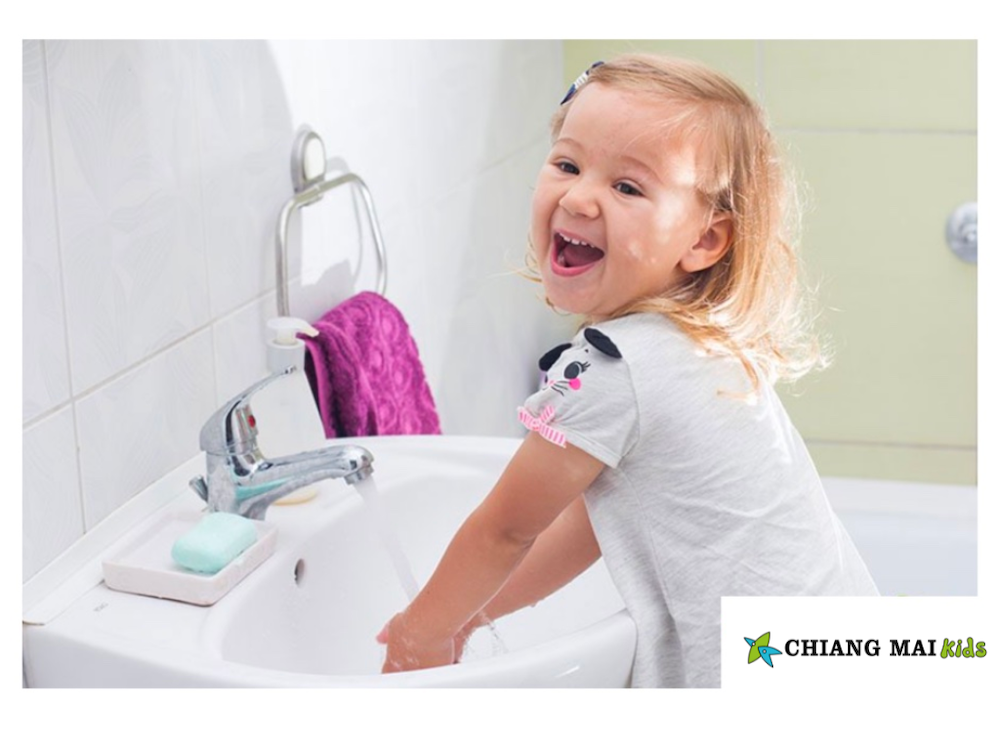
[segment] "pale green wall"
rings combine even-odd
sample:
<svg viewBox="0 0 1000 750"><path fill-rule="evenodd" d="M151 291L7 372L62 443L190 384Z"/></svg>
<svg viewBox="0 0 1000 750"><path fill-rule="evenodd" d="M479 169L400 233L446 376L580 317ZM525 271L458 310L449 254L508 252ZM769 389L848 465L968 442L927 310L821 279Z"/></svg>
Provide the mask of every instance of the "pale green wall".
<svg viewBox="0 0 1000 750"><path fill-rule="evenodd" d="M802 255L811 280L819 281L823 330L831 336L835 366L781 390L782 399L809 446L821 474L960 484L976 484L976 325L977 268L953 257L943 239L946 220L953 207L976 198L976 43L972 41L569 41L564 43L566 85L592 62L622 51L660 52L698 59L726 73L762 102L809 200L804 222Z"/></svg>

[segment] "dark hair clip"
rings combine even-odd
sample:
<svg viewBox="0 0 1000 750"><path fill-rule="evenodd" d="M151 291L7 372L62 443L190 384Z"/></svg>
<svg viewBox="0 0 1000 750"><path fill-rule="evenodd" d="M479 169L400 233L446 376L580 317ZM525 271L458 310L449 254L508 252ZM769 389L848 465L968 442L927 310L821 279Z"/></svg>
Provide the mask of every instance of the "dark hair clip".
<svg viewBox="0 0 1000 750"><path fill-rule="evenodd" d="M579 88L582 87L588 78L591 71L595 68L604 64L603 61L598 61L594 63L575 80L560 103L560 106L569 101Z"/></svg>

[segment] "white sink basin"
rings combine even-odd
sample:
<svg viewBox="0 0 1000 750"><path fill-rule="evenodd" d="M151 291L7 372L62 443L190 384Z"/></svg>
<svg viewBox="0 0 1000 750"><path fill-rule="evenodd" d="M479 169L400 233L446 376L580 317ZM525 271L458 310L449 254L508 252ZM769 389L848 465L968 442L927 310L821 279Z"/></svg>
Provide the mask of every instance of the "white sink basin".
<svg viewBox="0 0 1000 750"><path fill-rule="evenodd" d="M213 607L203 607L114 591L101 583L82 594L70 606L45 624L24 626L25 668L28 686L368 686L481 686L624 687L628 684L635 641L635 628L601 562L560 592L532 608L499 620L496 640L487 629L474 636L462 664L387 676L379 674L385 649L374 641L382 625L406 604L406 596L374 521L357 492L342 481L325 481L316 499L298 506L271 506L266 519L279 528L276 552ZM488 491L520 441L494 438L399 437L350 440L369 449L375 457L375 482L419 582L426 581L455 530ZM191 493L179 495L165 512L198 508L201 502Z"/></svg>

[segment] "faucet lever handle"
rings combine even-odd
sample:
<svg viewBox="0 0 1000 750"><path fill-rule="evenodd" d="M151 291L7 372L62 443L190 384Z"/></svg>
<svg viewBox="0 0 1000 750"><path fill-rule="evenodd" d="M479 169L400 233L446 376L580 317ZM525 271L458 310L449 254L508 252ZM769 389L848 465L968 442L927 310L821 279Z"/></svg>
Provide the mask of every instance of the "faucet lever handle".
<svg viewBox="0 0 1000 750"><path fill-rule="evenodd" d="M203 451L216 455L225 455L256 452L258 431L250 402L252 396L278 379L294 372L298 369L293 365L280 372L271 375L255 383L229 400L210 417L203 426L200 435L200 447Z"/></svg>

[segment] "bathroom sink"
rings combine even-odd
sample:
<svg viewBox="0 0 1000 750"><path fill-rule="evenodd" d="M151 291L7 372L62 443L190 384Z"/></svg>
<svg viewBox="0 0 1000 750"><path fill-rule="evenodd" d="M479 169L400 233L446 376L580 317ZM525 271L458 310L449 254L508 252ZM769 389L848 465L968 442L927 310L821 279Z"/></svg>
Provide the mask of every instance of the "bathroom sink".
<svg viewBox="0 0 1000 750"><path fill-rule="evenodd" d="M533 607L499 620L493 630L484 627L474 636L460 665L381 676L384 649L374 638L386 621L407 604L407 594L383 538L384 528L358 492L341 481L321 481L316 498L303 504L270 507L266 520L278 528L276 550L263 564L214 605L205 607L111 590L102 582L85 591L43 625L24 625L25 674L29 686L191 686L524 687L628 686L636 632L603 564L599 562L567 587ZM418 583L428 579L455 530L489 490L518 445L515 439L424 436L351 439L373 453L377 493ZM160 523L165 514L199 509L202 502L191 493L181 493L143 526Z"/></svg>

